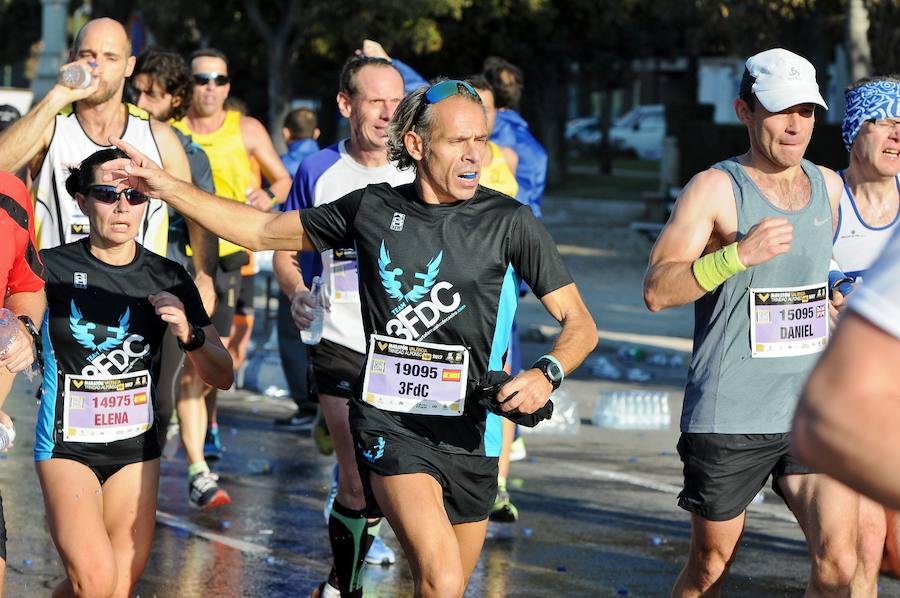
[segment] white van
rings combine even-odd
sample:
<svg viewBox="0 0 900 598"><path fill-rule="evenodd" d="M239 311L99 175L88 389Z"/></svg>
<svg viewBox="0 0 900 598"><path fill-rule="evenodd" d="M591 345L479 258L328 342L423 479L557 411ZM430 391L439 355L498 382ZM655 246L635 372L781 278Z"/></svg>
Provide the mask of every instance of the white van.
<svg viewBox="0 0 900 598"><path fill-rule="evenodd" d="M632 152L642 159L649 160L661 160L663 139L665 135L665 106L659 104L637 106L617 120L610 130L610 140L613 147L621 151Z"/></svg>

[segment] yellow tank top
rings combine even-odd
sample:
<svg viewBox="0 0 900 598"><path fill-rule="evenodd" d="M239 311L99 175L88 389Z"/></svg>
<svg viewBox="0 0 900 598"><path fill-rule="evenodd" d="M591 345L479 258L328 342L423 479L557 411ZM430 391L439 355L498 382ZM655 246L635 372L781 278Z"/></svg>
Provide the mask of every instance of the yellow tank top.
<svg viewBox="0 0 900 598"><path fill-rule="evenodd" d="M514 198L518 191L518 184L513 173L508 164L500 148L496 143L488 142L491 153L492 159L491 163L483 166L481 172L480 184L487 188L507 195Z"/></svg>
<svg viewBox="0 0 900 598"><path fill-rule="evenodd" d="M187 119L170 122L173 127L192 137L192 141L204 150L209 160L216 190L216 195L245 203L247 191L253 187L254 177L249 157L244 144L240 129L241 114L236 111L227 111L223 124L218 130L207 134L198 133L189 128ZM219 239L219 256L225 256L245 249L228 241Z"/></svg>

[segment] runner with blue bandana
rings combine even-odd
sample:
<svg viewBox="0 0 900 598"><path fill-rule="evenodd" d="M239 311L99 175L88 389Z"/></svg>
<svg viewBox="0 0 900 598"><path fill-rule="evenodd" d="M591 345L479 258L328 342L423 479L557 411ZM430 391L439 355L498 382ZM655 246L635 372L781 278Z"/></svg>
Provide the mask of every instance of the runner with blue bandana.
<svg viewBox="0 0 900 598"><path fill-rule="evenodd" d="M848 283L838 286L838 291L848 295L865 280L868 271L888 243L900 220L900 77L869 77L856 82L846 90L846 111L843 122L842 136L850 158L850 165L840 173L844 183L833 244L833 256L838 269L837 279L849 278ZM854 581L854 590L863 595L876 595L878 574L883 566L895 575L900 575L900 520L897 513L860 494L858 526L858 556L860 563Z"/></svg>

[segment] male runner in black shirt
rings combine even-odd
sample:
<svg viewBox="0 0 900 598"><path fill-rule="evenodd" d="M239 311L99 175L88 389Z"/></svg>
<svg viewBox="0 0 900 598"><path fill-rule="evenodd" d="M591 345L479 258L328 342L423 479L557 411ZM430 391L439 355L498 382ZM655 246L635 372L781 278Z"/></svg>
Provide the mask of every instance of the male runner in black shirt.
<svg viewBox="0 0 900 598"><path fill-rule="evenodd" d="M501 370L521 279L525 280L563 329L551 352L503 386L496 397L505 416L534 413L544 406L566 373L576 368L597 343L596 327L550 236L527 208L478 185L481 158L488 135L483 107L476 92L461 81L443 81L408 95L399 106L388 131L391 158L402 168L415 167L416 182L403 186L371 185L320 208L276 214L264 213L211 197L172 178L128 144L114 140L132 158L108 166L110 176L126 177L125 184L159 197L217 235L252 249L322 250L348 244L357 247L363 320L369 342L366 363L351 411L351 427L355 435L363 477L370 493L368 507L383 510L411 562L418 596L461 596L479 555L495 490L500 437L499 419L474 397L473 388L490 371ZM301 306L295 306L300 321L309 315Z"/></svg>

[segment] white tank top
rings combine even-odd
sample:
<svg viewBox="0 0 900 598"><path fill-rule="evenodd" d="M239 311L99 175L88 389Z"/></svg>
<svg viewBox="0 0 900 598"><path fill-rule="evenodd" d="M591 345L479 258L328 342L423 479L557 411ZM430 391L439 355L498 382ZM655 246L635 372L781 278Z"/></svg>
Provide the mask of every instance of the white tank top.
<svg viewBox="0 0 900 598"><path fill-rule="evenodd" d="M845 180L839 208L838 224L833 241L833 257L843 271L857 283L862 282L865 271L873 264L884 248L900 220L900 209L889 224L879 227L870 226L862 220L855 202ZM898 193L900 193L900 175L897 179ZM844 171L839 171L840 176L844 179Z"/></svg>
<svg viewBox="0 0 900 598"><path fill-rule="evenodd" d="M78 206L76 200L65 190L65 181L72 167L76 167L87 157L97 151L113 147L96 144L89 138L80 125L72 105L68 105L55 118L55 128L51 142L35 179L35 231L39 249L51 248L83 238L89 234L89 222ZM150 199L136 240L146 248L162 256L166 255L168 227L168 213L163 202L158 199ZM130 104L126 104L128 112L125 128L121 138L134 146L156 163L162 165L161 155L151 131L148 113Z"/></svg>

